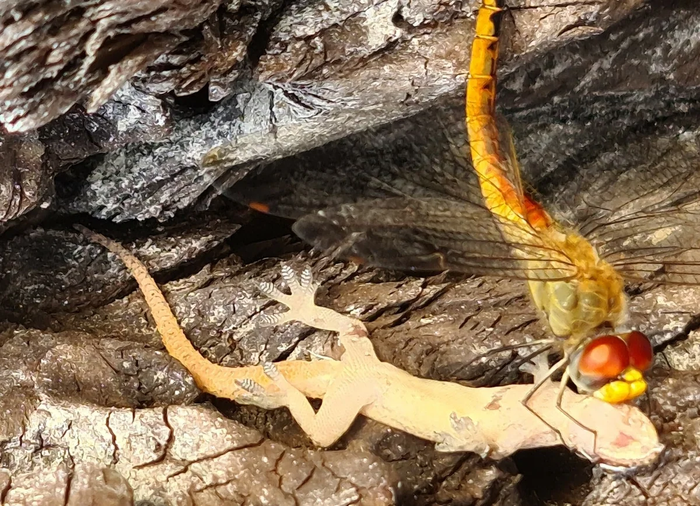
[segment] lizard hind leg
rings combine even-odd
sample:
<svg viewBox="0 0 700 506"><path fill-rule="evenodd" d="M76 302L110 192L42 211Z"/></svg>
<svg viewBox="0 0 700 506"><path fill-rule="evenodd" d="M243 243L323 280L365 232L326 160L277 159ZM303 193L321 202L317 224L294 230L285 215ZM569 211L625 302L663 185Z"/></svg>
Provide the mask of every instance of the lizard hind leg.
<svg viewBox="0 0 700 506"><path fill-rule="evenodd" d="M348 429L363 407L374 401L377 395L371 381L353 380L348 381L349 377L340 378L336 377L327 391L322 404L317 414L313 409L307 398L284 377L273 363L268 362L263 364L263 370L273 383L281 392L279 399L283 399L284 404L290 411L295 420L316 445L323 447L328 447L338 440Z"/></svg>

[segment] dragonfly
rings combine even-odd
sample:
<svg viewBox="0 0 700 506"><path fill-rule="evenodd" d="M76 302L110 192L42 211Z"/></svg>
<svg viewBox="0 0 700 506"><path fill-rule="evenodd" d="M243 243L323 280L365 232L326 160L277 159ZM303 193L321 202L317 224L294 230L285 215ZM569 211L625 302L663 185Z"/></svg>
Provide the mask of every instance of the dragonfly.
<svg viewBox="0 0 700 506"><path fill-rule="evenodd" d="M535 200L522 178L509 127L495 114L499 24L504 6L495 0L484 0L477 16L466 98L466 136L463 121L442 123L439 108L383 129L383 134L362 133L362 163L357 162L357 143L352 139L335 143L336 157L332 163L317 152L258 167L226 191L227 196L261 212L295 219L294 233L320 250L378 267L417 272L457 271L468 274L525 280L535 305L543 314L553 337L522 344L541 352L560 351L563 357L550 368L550 375L563 371L558 407L569 378L580 390L611 403L631 401L647 390L643 374L653 363L652 343L643 333L625 328L628 315L625 281L700 285L700 249L691 245L700 234L700 172L683 164L668 164L663 158L637 168L631 175L622 164L608 168L595 179L586 192L556 194L546 208ZM525 405L547 378L531 388L524 401Z"/></svg>

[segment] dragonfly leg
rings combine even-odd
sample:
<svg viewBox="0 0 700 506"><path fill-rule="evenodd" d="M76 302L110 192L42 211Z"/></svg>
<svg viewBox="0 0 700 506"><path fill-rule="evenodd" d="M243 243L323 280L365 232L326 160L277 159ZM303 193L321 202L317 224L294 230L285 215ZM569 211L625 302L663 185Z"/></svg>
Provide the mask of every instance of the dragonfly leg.
<svg viewBox="0 0 700 506"><path fill-rule="evenodd" d="M540 379L536 378L536 382L523 398L521 402L527 404L533 396L546 382L551 380L552 376L559 370L567 364L569 357L567 356L557 362L547 370L546 374L544 374Z"/></svg>
<svg viewBox="0 0 700 506"><path fill-rule="evenodd" d="M499 384L506 376L510 371L523 371L522 366L531 362L530 361L543 354L545 354L552 349L552 345L545 345L523 356L520 356L512 361L504 363L494 370L486 374L483 383L491 385L494 384Z"/></svg>
<svg viewBox="0 0 700 506"><path fill-rule="evenodd" d="M509 351L542 345L544 345L543 348L538 349L536 353L528 355L528 360L532 358L545 350L550 349L555 342L558 342L553 339L540 339L527 342L504 346L492 349L487 351L472 358L464 363L460 364L458 368L452 372L452 376L456 376L476 361L490 356Z"/></svg>
<svg viewBox="0 0 700 506"><path fill-rule="evenodd" d="M515 361L507 367L510 369L520 370L523 365L529 362L533 359L552 350L552 345L546 345L540 348L539 348Z"/></svg>
<svg viewBox="0 0 700 506"><path fill-rule="evenodd" d="M574 423L585 431L590 432L593 436L593 442L592 449L593 455L585 455L590 461L595 461L594 455L596 454L597 442L597 431L583 424L562 407L562 402L564 393L566 389L570 377L568 367L563 374L557 396L556 403L557 409Z"/></svg>
<svg viewBox="0 0 700 506"><path fill-rule="evenodd" d="M649 418L651 416L652 412L652 403L651 394L649 389L647 389L644 393L645 402L644 402L646 414Z"/></svg>
<svg viewBox="0 0 700 506"><path fill-rule="evenodd" d="M522 348L535 346L542 345L551 345L557 341L553 339L539 339L532 341L510 345L508 345L492 349L472 359L472 361L476 360L480 358L500 353L505 351L509 351Z"/></svg>
<svg viewBox="0 0 700 506"><path fill-rule="evenodd" d="M535 383L523 398L521 402L525 408L556 433L563 443L565 440L561 431L546 420L533 408L529 406L529 402L535 393L550 380L555 373L567 364L570 357L566 356L550 367L540 380L535 377Z"/></svg>

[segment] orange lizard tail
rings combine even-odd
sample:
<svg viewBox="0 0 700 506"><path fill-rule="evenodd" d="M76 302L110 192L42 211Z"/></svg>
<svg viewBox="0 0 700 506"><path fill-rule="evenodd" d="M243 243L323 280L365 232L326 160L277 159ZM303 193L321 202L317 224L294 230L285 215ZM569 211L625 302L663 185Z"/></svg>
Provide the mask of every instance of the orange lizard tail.
<svg viewBox="0 0 700 506"><path fill-rule="evenodd" d="M200 354L185 335L165 298L144 264L126 249L116 242L79 224L73 226L90 240L103 246L120 258L139 285L163 342L169 354L183 365L190 373L201 390L219 397L237 400L242 391L235 380L250 379L263 386L269 385L271 381L261 366L233 367L224 367L210 362ZM289 381L307 395L314 397L323 397L330 381L337 373L339 362L333 360L307 361L288 360L278 363L278 368Z"/></svg>

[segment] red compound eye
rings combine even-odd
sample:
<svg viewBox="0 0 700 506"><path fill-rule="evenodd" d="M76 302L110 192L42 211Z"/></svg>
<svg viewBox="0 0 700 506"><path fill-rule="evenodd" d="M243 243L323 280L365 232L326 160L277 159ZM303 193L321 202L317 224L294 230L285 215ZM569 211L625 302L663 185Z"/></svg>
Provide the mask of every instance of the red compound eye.
<svg viewBox="0 0 700 506"><path fill-rule="evenodd" d="M615 335L606 335L595 338L587 344L581 354L578 366L579 372L584 375L592 376L602 378L617 378L621 372L627 368L630 362L629 351L626 343L619 337Z"/></svg>
<svg viewBox="0 0 700 506"><path fill-rule="evenodd" d="M653 348L651 342L645 334L637 331L633 331L619 336L627 343L630 365L641 371L647 370L651 365L653 361Z"/></svg>

